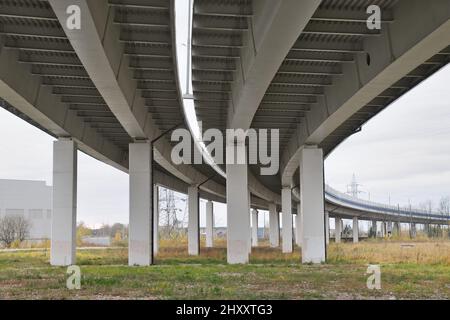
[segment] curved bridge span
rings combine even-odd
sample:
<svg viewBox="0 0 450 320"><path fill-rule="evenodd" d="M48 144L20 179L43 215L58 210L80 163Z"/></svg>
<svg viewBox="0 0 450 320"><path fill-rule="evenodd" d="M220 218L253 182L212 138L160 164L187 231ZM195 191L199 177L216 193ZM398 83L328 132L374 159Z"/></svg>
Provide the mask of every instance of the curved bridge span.
<svg viewBox="0 0 450 320"><path fill-rule="evenodd" d="M416 210L407 210L350 198L324 185L323 160L332 150L385 108L450 62L450 7L447 0L192 0L190 20L181 27L192 35L187 44L191 52L188 63L192 92L183 92L177 26L177 0L34 0L12 1L0 0L0 98L5 101L3 107L54 137L53 209L51 263L55 265L75 264L75 248L77 169L77 149L130 174L130 218L129 265L150 265L157 246L157 184L188 194L188 246L190 255L199 255L199 197L227 203L227 262L232 263L248 263L252 245L252 226L257 225L257 209L269 209L271 246L280 246L280 211L283 222L281 234L283 253L293 252L293 219L295 215L297 245L302 245L302 263L320 263L326 260L327 217L414 223L447 224L449 218ZM260 165L226 164L226 179L218 174L207 164L175 163L170 155L174 144L167 136L175 127L190 128L185 106L186 93L192 101L197 119L202 121L205 129L279 129L279 174L271 176L260 175ZM374 5L381 11L380 29L367 28L367 8ZM208 238L212 235L213 202L207 202ZM72 12L74 1L81 14L80 29L67 22L76 19L76 10ZM246 144L242 141L227 141L231 146ZM298 184L301 190L296 200L294 186Z"/></svg>

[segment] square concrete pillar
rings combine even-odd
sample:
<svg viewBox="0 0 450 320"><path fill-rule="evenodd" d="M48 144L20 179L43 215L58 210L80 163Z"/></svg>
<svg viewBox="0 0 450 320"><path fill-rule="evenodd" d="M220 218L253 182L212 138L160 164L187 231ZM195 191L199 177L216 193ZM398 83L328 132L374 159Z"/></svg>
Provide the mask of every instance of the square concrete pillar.
<svg viewBox="0 0 450 320"><path fill-rule="evenodd" d="M129 265L147 266L153 263L152 251L153 241L153 221L152 217L153 213L152 172L152 145L148 142L137 142L129 144L129 177L130 181L129 186L130 197L129 230Z"/></svg>
<svg viewBox="0 0 450 320"><path fill-rule="evenodd" d="M335 243L339 243L341 242L342 226L342 219L337 217L335 219Z"/></svg>
<svg viewBox="0 0 450 320"><path fill-rule="evenodd" d="M282 192L282 253L291 253L293 250L293 239L292 228L293 230L292 221L293 217L292 216L292 210L291 187L283 187Z"/></svg>
<svg viewBox="0 0 450 320"><path fill-rule="evenodd" d="M327 211L325 211L325 233L326 241L326 245L328 245L330 241L330 237L329 222L329 212Z"/></svg>
<svg viewBox="0 0 450 320"><path fill-rule="evenodd" d="M248 182L248 171L247 164L226 164L227 180L226 190L227 202L227 262L231 264L248 263L249 259L250 235L249 201Z"/></svg>
<svg viewBox="0 0 450 320"><path fill-rule="evenodd" d="M258 210L254 209L252 211L252 245L253 247L257 247L258 245Z"/></svg>
<svg viewBox="0 0 450 320"><path fill-rule="evenodd" d="M358 219L357 217L353 217L353 224L352 228L353 234L353 243L358 243L359 241L359 224Z"/></svg>
<svg viewBox="0 0 450 320"><path fill-rule="evenodd" d="M303 230L302 251L302 263L318 263L325 262L326 258L324 206L324 187L323 164L323 150L316 147L306 146L300 151L300 189L301 195L300 199L303 221L302 226Z"/></svg>
<svg viewBox="0 0 450 320"><path fill-rule="evenodd" d="M303 236L302 233L302 229L301 224L302 226L302 221L301 204L299 203L297 203L297 207L296 224L296 237L295 237L297 246L301 246L302 244L302 240Z"/></svg>
<svg viewBox="0 0 450 320"><path fill-rule="evenodd" d="M394 231L393 229L394 235L395 233L398 237L399 236L401 231L400 227L400 223L398 222L394 222Z"/></svg>
<svg viewBox="0 0 450 320"><path fill-rule="evenodd" d="M372 227L373 237L376 238L377 236L377 222L378 221L374 220L372 222Z"/></svg>
<svg viewBox="0 0 450 320"><path fill-rule="evenodd" d="M76 258L76 222L77 200L77 147L75 142L69 139L61 139L53 142L53 189L52 206L51 251L50 264L57 266L66 266L75 264Z"/></svg>
<svg viewBox="0 0 450 320"><path fill-rule="evenodd" d="M280 230L279 223L279 214L276 207L276 204L270 202L269 207L269 238L270 246L273 247L279 247L279 240L280 236L279 231Z"/></svg>
<svg viewBox="0 0 450 320"><path fill-rule="evenodd" d="M199 255L200 251L200 239L199 216L199 203L198 186L195 185L188 187L188 255Z"/></svg>
<svg viewBox="0 0 450 320"><path fill-rule="evenodd" d="M206 220L205 218L206 224L206 247L213 247L214 231L214 219L213 202L209 200L206 204Z"/></svg>
<svg viewBox="0 0 450 320"><path fill-rule="evenodd" d="M380 234L381 232L381 236L383 239L386 235L385 228L386 230L385 226L385 222L383 221L381 221L381 227Z"/></svg>
<svg viewBox="0 0 450 320"><path fill-rule="evenodd" d="M158 185L154 185L153 202L153 253L154 255L158 254L159 248L159 189Z"/></svg>
<svg viewBox="0 0 450 320"><path fill-rule="evenodd" d="M410 236L411 238L415 238L417 233L416 230L416 224L414 223L410 223Z"/></svg>
<svg viewBox="0 0 450 320"><path fill-rule="evenodd" d="M249 189L248 191L248 200L249 198L248 207L248 219L249 219L248 223L249 229L247 233L248 235L248 250L249 254L251 254L252 248L252 238L251 221L252 217L251 214L252 210L251 209L251 193Z"/></svg>

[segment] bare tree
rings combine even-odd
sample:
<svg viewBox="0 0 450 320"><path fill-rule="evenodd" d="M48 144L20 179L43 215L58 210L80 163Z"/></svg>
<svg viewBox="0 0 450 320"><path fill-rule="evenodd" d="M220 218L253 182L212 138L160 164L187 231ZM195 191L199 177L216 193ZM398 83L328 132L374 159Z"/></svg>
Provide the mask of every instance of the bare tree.
<svg viewBox="0 0 450 320"><path fill-rule="evenodd" d="M21 241L25 240L29 233L30 224L26 218L22 215L7 215L0 219L0 243L3 243L6 247L10 247L13 242L17 240Z"/></svg>

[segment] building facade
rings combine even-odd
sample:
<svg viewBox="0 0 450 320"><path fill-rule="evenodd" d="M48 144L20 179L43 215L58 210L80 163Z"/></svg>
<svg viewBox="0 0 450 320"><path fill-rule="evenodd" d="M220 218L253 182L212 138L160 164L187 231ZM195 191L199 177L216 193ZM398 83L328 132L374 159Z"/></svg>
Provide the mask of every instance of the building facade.
<svg viewBox="0 0 450 320"><path fill-rule="evenodd" d="M47 185L44 181L14 180L4 180L0 179L0 217L7 215L23 215L30 223L29 240L50 239L51 234L52 196L52 187Z"/></svg>

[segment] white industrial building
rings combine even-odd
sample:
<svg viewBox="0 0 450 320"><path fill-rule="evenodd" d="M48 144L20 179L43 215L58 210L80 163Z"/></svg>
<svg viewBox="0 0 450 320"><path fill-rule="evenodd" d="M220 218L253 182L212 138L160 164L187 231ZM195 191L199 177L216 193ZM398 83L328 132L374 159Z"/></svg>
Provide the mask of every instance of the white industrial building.
<svg viewBox="0 0 450 320"><path fill-rule="evenodd" d="M52 194L52 187L47 185L44 181L14 180L6 180L0 179L0 217L7 215L23 215L30 223L29 239L50 239L51 232Z"/></svg>

